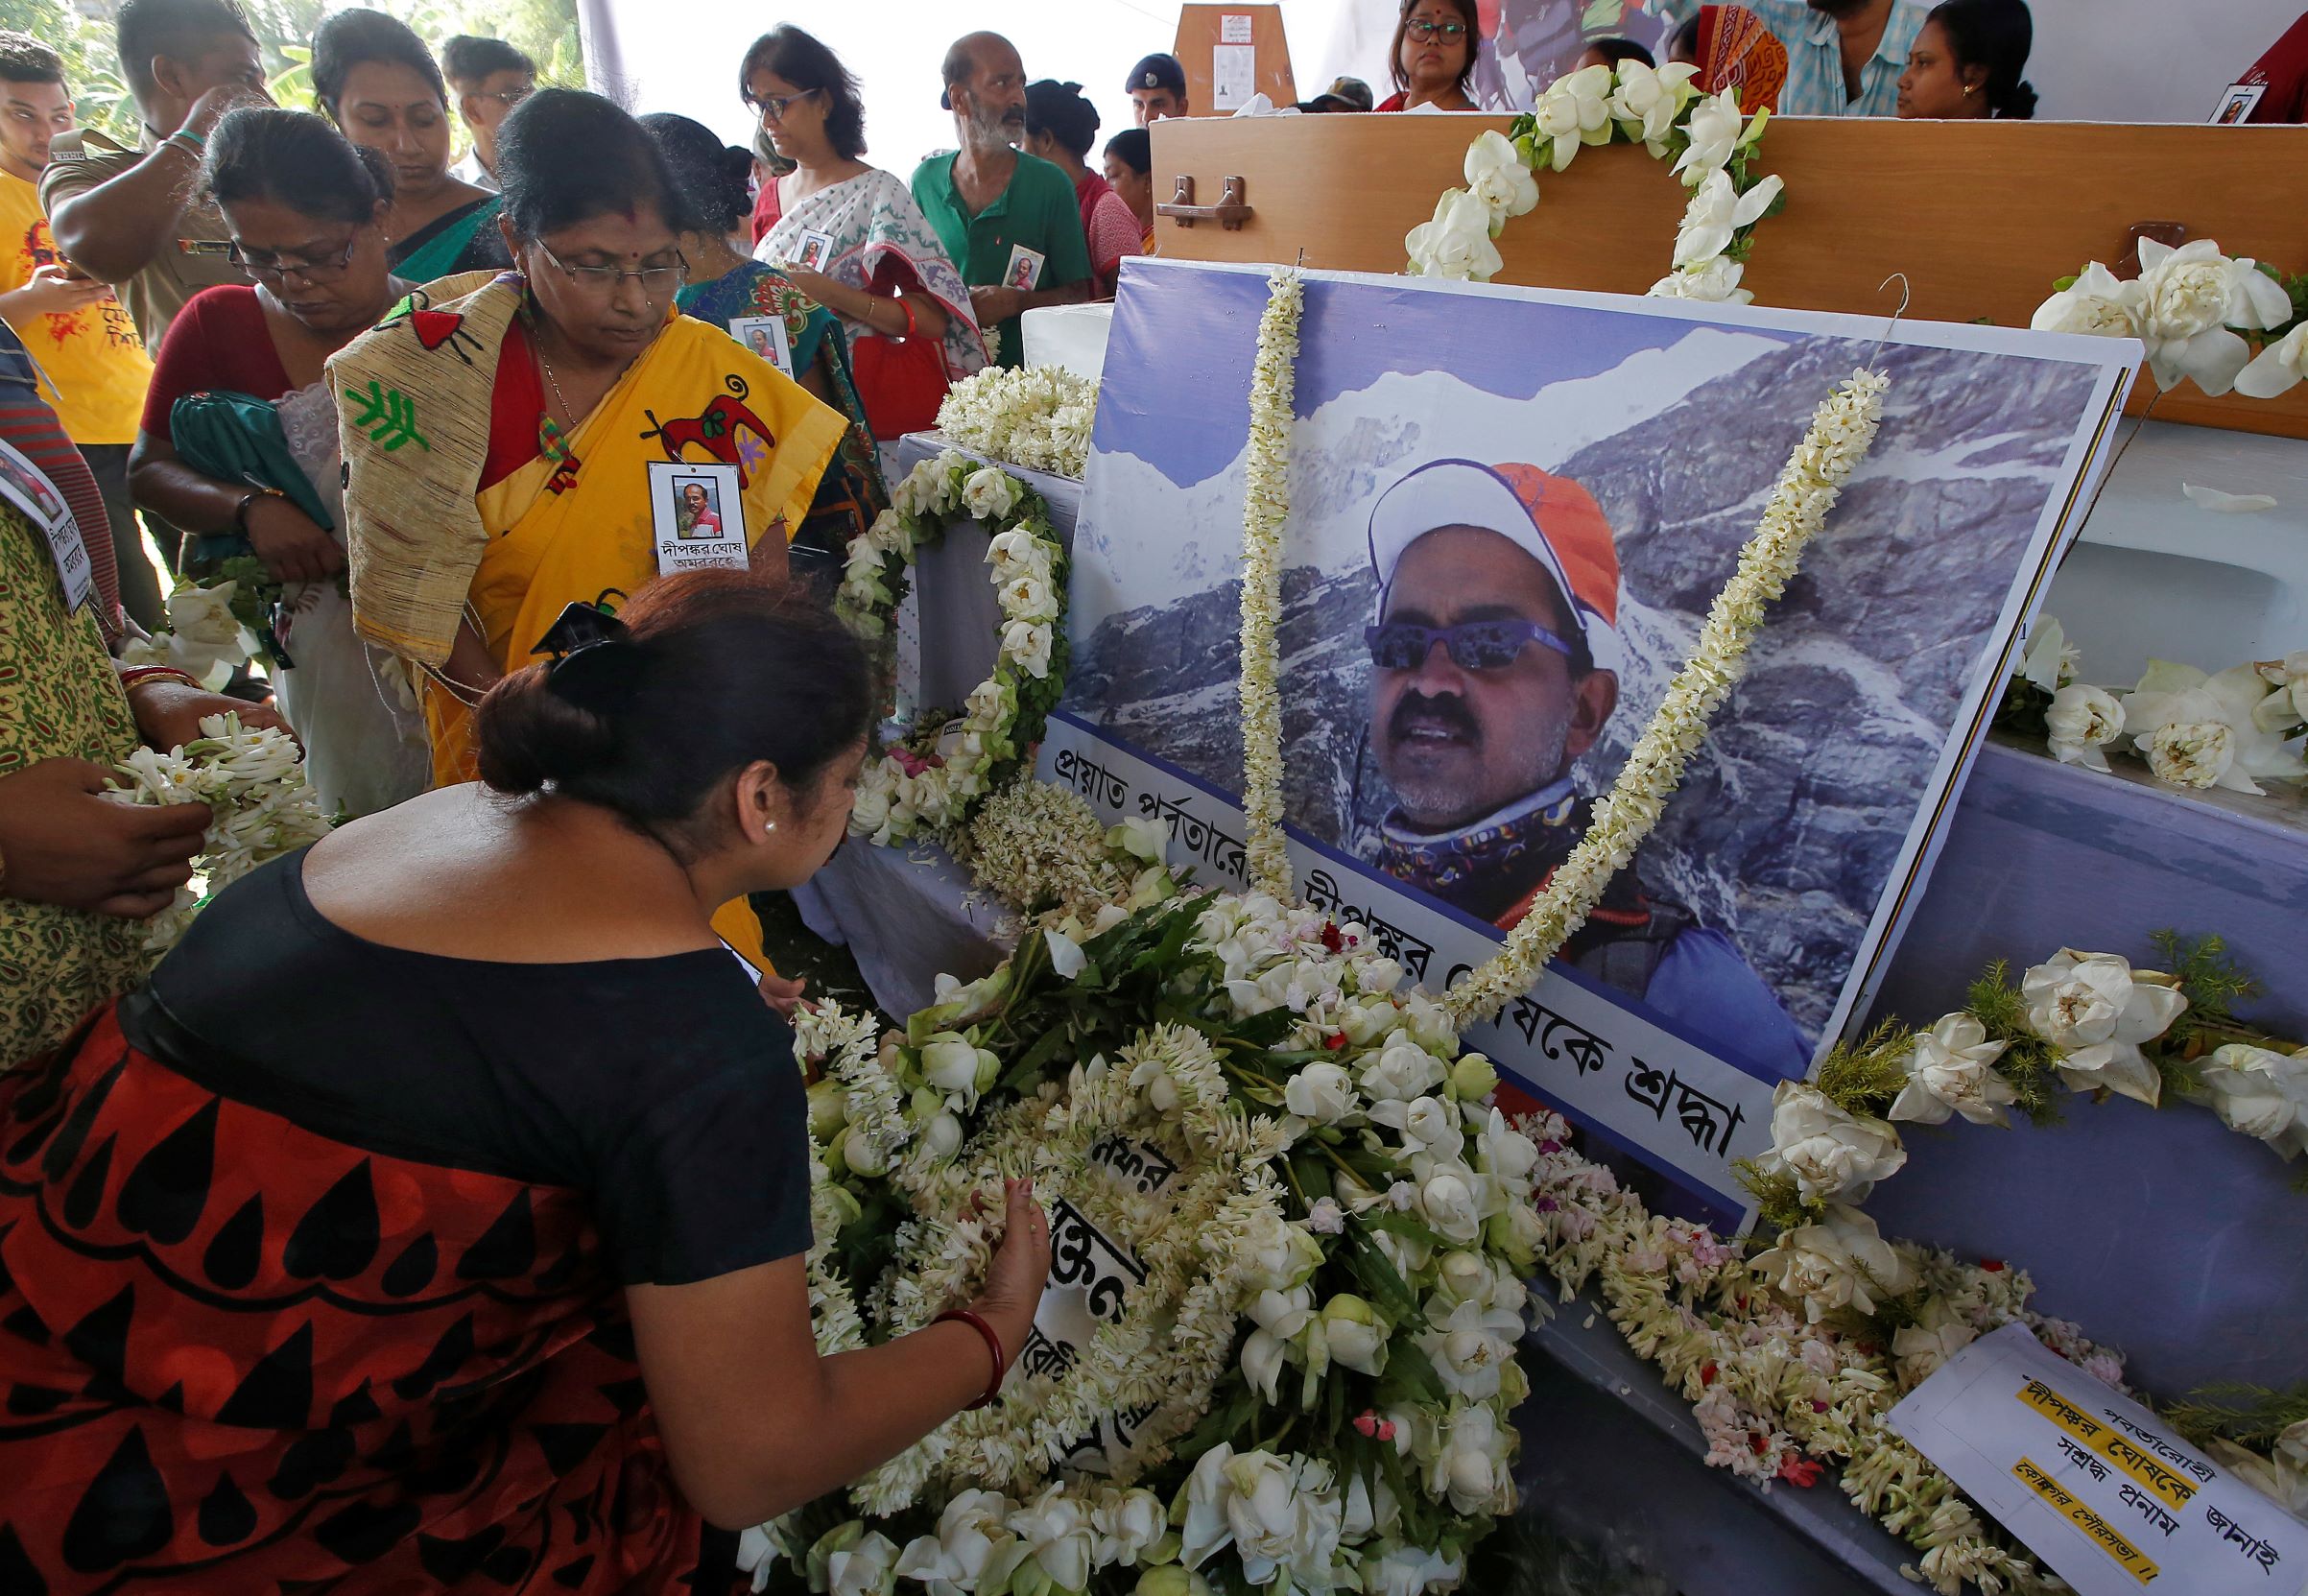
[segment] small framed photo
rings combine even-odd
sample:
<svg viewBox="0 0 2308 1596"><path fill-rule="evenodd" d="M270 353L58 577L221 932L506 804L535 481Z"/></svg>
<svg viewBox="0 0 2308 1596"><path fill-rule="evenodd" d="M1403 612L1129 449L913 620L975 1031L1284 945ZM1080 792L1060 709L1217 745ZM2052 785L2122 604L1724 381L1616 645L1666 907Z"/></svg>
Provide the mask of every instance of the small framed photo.
<svg viewBox="0 0 2308 1596"><path fill-rule="evenodd" d="M2212 120L2217 125L2237 125L2246 121L2268 91L2265 83L2237 83L2227 88Z"/></svg>
<svg viewBox="0 0 2308 1596"><path fill-rule="evenodd" d="M1023 245L1013 245L1003 281L1008 287L1021 291L1031 291L1036 288L1045 258L1043 254Z"/></svg>
<svg viewBox="0 0 2308 1596"><path fill-rule="evenodd" d="M823 273L830 267L834 253L834 242L830 234L820 231L804 231L799 235L797 264L809 271Z"/></svg>
<svg viewBox="0 0 2308 1596"><path fill-rule="evenodd" d="M648 462L649 491L659 575L708 567L748 568L750 558L738 466L720 463L699 464L683 461Z"/></svg>
<svg viewBox="0 0 2308 1596"><path fill-rule="evenodd" d="M727 324L729 335L758 358L774 366L788 377L794 376L788 329L782 318L773 315L732 318Z"/></svg>

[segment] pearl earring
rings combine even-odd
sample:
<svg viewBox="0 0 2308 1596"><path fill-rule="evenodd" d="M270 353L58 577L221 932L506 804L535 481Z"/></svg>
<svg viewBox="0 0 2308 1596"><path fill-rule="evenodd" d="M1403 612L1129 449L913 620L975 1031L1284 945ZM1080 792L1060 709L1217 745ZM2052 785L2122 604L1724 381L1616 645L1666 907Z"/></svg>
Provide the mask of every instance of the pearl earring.
<svg viewBox="0 0 2308 1596"><path fill-rule="evenodd" d="M766 822L763 829L765 835L773 834L777 829L775 821Z"/></svg>

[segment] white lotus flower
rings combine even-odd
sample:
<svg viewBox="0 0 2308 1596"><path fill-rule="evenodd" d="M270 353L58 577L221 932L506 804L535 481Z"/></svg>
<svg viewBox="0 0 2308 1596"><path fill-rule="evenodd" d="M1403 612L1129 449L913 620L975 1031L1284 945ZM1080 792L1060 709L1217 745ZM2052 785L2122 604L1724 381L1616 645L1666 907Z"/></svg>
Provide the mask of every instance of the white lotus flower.
<svg viewBox="0 0 2308 1596"><path fill-rule="evenodd" d="M1159 864L1164 860L1171 835L1171 822L1159 816L1129 816L1107 834L1109 846L1117 846L1136 858L1151 864Z"/></svg>
<svg viewBox="0 0 2308 1596"><path fill-rule="evenodd" d="M1684 126L1690 143L1672 170L1682 176L1686 186L1698 186L1708 177L1723 171L1735 153L1748 122L1734 95L1727 92L1702 100L1692 111Z"/></svg>
<svg viewBox="0 0 2308 1596"><path fill-rule="evenodd" d="M2005 1107L2016 1099L2015 1088L1991 1068L2010 1043L1988 1040L1982 1023L1966 1012L1948 1014L1916 1037L1908 1081L1890 1109L1888 1118L1935 1125L1943 1124L1953 1111L1973 1124L2004 1126L2010 1122Z"/></svg>
<svg viewBox="0 0 2308 1596"><path fill-rule="evenodd" d="M1739 229L1759 221L1785 186L1782 179L1774 173L1743 194L1738 192L1727 173L1721 171L1709 172L1693 195L1679 227L1673 261L1677 269L1692 267L1724 254Z"/></svg>
<svg viewBox="0 0 2308 1596"><path fill-rule="evenodd" d="M1366 1558L1361 1569L1364 1596L1423 1596L1430 1591L1450 1591L1458 1588L1464 1576L1463 1555L1445 1558L1440 1552L1395 1544L1375 1558Z"/></svg>
<svg viewBox="0 0 2308 1596"><path fill-rule="evenodd" d="M1152 1490L1132 1488L1107 1496L1092 1509L1091 1519L1097 1537L1094 1560L1097 1566L1131 1565L1163 1539L1168 1528L1164 1504Z"/></svg>
<svg viewBox="0 0 2308 1596"><path fill-rule="evenodd" d="M1271 1403L1278 1400L1278 1379L1288 1361L1288 1350L1316 1321L1310 1289L1302 1285L1289 1291L1270 1290L1259 1293L1246 1312L1257 1327L1245 1340L1240 1360L1248 1382Z"/></svg>
<svg viewBox="0 0 2308 1596"><path fill-rule="evenodd" d="M1867 1315L1873 1313L1878 1300L1902 1295L1915 1285L1915 1273L1881 1235L1872 1220L1848 1204L1830 1204L1822 1221L1780 1233L1773 1248L1753 1257L1749 1267L1786 1298L1803 1304L1808 1322L1817 1323L1828 1314L1848 1307Z"/></svg>
<svg viewBox="0 0 2308 1596"><path fill-rule="evenodd" d="M1046 620L1055 614L1056 607L1052 586L1046 579L1030 573L1021 573L1005 584L999 591L998 600L1005 615L1012 619Z"/></svg>
<svg viewBox="0 0 2308 1596"><path fill-rule="evenodd" d="M2154 1107L2160 1093L2160 1077L2139 1046L2163 1035L2189 1004L2168 974L2136 971L2120 956L2062 949L2051 960L2025 972L2021 987L2030 1029L2061 1051L2058 1073L2074 1090L2112 1089Z"/></svg>
<svg viewBox="0 0 2308 1596"><path fill-rule="evenodd" d="M2030 323L2034 330L2117 337L2141 337L2141 293L2137 284L2120 281L2102 263L2091 262L2070 287L2055 294L2036 309Z"/></svg>
<svg viewBox="0 0 2308 1596"><path fill-rule="evenodd" d="M1551 140L1551 162L1557 173L1567 169L1582 144L1607 142L1614 75L1609 67L1599 65L1572 72L1557 79L1538 99L1534 112L1539 133Z"/></svg>
<svg viewBox="0 0 2308 1596"><path fill-rule="evenodd" d="M1476 1137L1477 1164L1512 1191L1527 1193L1540 1155L1531 1137L1510 1124L1503 1111L1495 1108L1490 1109Z"/></svg>
<svg viewBox="0 0 2308 1596"><path fill-rule="evenodd" d="M2077 682L2058 688L2045 711L2048 749L2060 762L2077 764L2104 773L2109 769L2104 749L2126 730L2126 708L2112 694L2091 684Z"/></svg>
<svg viewBox="0 0 2308 1596"><path fill-rule="evenodd" d="M1680 298L1702 302L1751 304L1754 293L1740 286L1745 265L1720 253L1689 269L1674 271L1654 283L1647 292L1649 297Z"/></svg>
<svg viewBox="0 0 2308 1596"><path fill-rule="evenodd" d="M1503 261L1493 242L1491 210L1485 202L1463 189L1449 189L1440 198L1433 219L1413 228L1404 240L1413 274L1479 281L1488 280L1502 269Z"/></svg>
<svg viewBox="0 0 2308 1596"><path fill-rule="evenodd" d="M2215 1049L2201 1076L2215 1111L2229 1129L2264 1141L2288 1160L2308 1148L2308 1050L2289 1054L2243 1043L2229 1043Z"/></svg>
<svg viewBox="0 0 2308 1596"><path fill-rule="evenodd" d="M2177 249L2144 238L2138 244L2142 272L2138 280L2141 333L2148 345L2151 369L2160 387L2169 390L2184 378L2193 378L2207 394L2226 393L2251 357L2249 347L2230 325L2258 329L2290 319L2291 305L2282 289L2244 261L2230 260L2212 240L2197 240Z"/></svg>
<svg viewBox="0 0 2308 1596"><path fill-rule="evenodd" d="M1446 1069L1433 1055L1412 1041L1394 1041L1383 1050L1375 1061L1365 1066L1361 1079L1362 1091L1373 1101L1409 1100L1426 1094L1446 1078Z"/></svg>
<svg viewBox="0 0 2308 1596"><path fill-rule="evenodd" d="M2282 736L2262 727L2258 712L2272 691L2255 665L2241 665L2211 677L2191 666L2153 659L2132 693L2124 700L2125 730L2160 779L2194 788L2216 786L2256 795L2262 792L2253 777L2292 780L2308 776L2308 764L2286 750Z"/></svg>
<svg viewBox="0 0 2308 1596"><path fill-rule="evenodd" d="M1289 1112L1315 1125L1330 1125L1344 1122L1359 1114L1359 1102L1349 1077L1343 1067L1322 1060L1302 1067L1284 1084L1285 1108Z"/></svg>
<svg viewBox="0 0 2308 1596"><path fill-rule="evenodd" d="M932 1036L921 1048L921 1070L927 1084L948 1095L948 1102L965 1112L975 1108L979 1095L998 1078L1000 1066L998 1056L987 1050L980 1049L957 1033L942 1033Z"/></svg>
<svg viewBox="0 0 2308 1596"><path fill-rule="evenodd" d="M1001 1570L1014 1590L1027 1583L1021 1576L1037 1567L1051 1587L1060 1591L1079 1591L1085 1586L1094 1566L1095 1532L1089 1513L1063 1482L1054 1482L1032 1503L1011 1512L1004 1525L1017 1539L995 1564L1014 1559L1011 1568Z"/></svg>
<svg viewBox="0 0 2308 1596"><path fill-rule="evenodd" d="M1007 515L1016 504L1023 490L1019 483L999 466L986 465L972 472L964 482L962 503L972 517L983 520L997 520Z"/></svg>
<svg viewBox="0 0 2308 1596"><path fill-rule="evenodd" d="M1017 621L1009 622L1003 632L1001 648L1010 660L1035 679L1045 679L1048 675L1053 640L1052 626L1046 622Z"/></svg>
<svg viewBox="0 0 2308 1596"><path fill-rule="evenodd" d="M1489 1403L1473 1403L1456 1408L1439 1429L1437 1453L1429 1470L1430 1488L1447 1497L1452 1507L1461 1513L1499 1513L1511 1511L1514 1497L1511 1464L1515 1438Z"/></svg>
<svg viewBox="0 0 2308 1596"><path fill-rule="evenodd" d="M852 1519L829 1532L809 1549L806 1560L811 1589L836 1596L892 1596L895 1578L896 1545L878 1532L868 1532L862 1521Z"/></svg>
<svg viewBox="0 0 2308 1596"><path fill-rule="evenodd" d="M1368 1376L1383 1374L1387 1360L1389 1330L1367 1300L1355 1295L1336 1294L1323 1305L1321 1317L1330 1361Z"/></svg>
<svg viewBox="0 0 2308 1596"><path fill-rule="evenodd" d="M2281 735L2308 722L2308 651L2296 651L2277 660L2259 663L2256 668L2260 677L2275 688L2254 707L2253 723L2259 730Z"/></svg>
<svg viewBox="0 0 2308 1596"><path fill-rule="evenodd" d="M1525 215L1536 206L1540 195L1535 179L1511 142L1494 129L1481 133L1471 144L1463 162L1468 191L1487 207L1495 221Z"/></svg>
<svg viewBox="0 0 2308 1596"><path fill-rule="evenodd" d="M1654 158L1664 155L1664 144L1681 109L1696 68L1678 63L1657 70L1630 59L1616 64L1616 87L1607 104L1610 115L1630 141L1645 143Z"/></svg>
<svg viewBox="0 0 2308 1596"><path fill-rule="evenodd" d="M989 1562L1005 1554L1017 1537L1004 1523L1016 1505L998 1491L966 1489L951 1499L940 1516L937 1533L910 1542L893 1567L895 1576L927 1584L932 1596L948 1596L975 1590Z"/></svg>
<svg viewBox="0 0 2308 1596"><path fill-rule="evenodd" d="M1977 1338L1977 1329L1942 1297L1934 1297L1925 1303L1914 1323L1897 1329L1891 1344L1902 1386L1911 1390L1939 1370L1946 1360Z"/></svg>
<svg viewBox="0 0 2308 1596"><path fill-rule="evenodd" d="M2264 347L2236 377L2234 391L2251 398L2270 399L2282 395L2308 376L2308 321L2281 339Z"/></svg>
<svg viewBox="0 0 2308 1596"><path fill-rule="evenodd" d="M1191 1570L1229 1544L1235 1546L1250 1584L1267 1584L1285 1564L1298 1577L1302 1564L1317 1563L1325 1572L1336 1547L1342 1509L1326 1465L1304 1460L1296 1467L1291 1461L1263 1450L1239 1454L1223 1441L1199 1459L1186 1489L1180 1561ZM1326 1588L1329 1582L1308 1581L1316 1588Z"/></svg>
<svg viewBox="0 0 2308 1596"><path fill-rule="evenodd" d="M1417 1337L1417 1346L1427 1355L1445 1390L1453 1396L1484 1402L1499 1394L1503 1369L1512 1361L1515 1345L1524 1328L1519 1315L1485 1307L1478 1301L1466 1300L1450 1307L1445 1316Z"/></svg>
<svg viewBox="0 0 2308 1596"><path fill-rule="evenodd" d="M1475 1185L1477 1178L1460 1166L1444 1166L1425 1180L1418 1189L1418 1210L1430 1227L1445 1241L1464 1245L1473 1243L1481 1234L1483 1219L1478 1203Z"/></svg>
<svg viewBox="0 0 2308 1596"><path fill-rule="evenodd" d="M1902 1168L1907 1156L1895 1131L1887 1122L1850 1114L1817 1087L1801 1082L1784 1082L1775 1089L1771 1147L1756 1162L1766 1174L1785 1173L1794 1177L1805 1203L1838 1199L1864 1200L1875 1182Z"/></svg>

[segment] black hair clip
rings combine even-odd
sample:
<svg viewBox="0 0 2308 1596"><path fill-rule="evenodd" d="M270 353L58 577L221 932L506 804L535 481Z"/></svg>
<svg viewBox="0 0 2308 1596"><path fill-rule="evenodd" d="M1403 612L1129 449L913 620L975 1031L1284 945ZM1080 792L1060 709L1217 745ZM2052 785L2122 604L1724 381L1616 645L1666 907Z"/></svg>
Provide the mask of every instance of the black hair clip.
<svg viewBox="0 0 2308 1596"><path fill-rule="evenodd" d="M632 645L628 628L613 613L578 600L567 605L532 653L554 656L547 673L547 686L587 708L606 684L625 679Z"/></svg>

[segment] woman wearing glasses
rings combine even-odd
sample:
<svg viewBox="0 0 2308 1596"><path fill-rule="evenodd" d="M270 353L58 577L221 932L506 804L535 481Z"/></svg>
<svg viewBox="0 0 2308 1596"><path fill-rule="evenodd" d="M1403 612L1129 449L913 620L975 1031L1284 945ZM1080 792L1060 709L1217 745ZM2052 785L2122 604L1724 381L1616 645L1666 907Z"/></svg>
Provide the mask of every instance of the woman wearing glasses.
<svg viewBox="0 0 2308 1596"><path fill-rule="evenodd" d="M726 464L739 485L721 513L740 518L756 566L783 577L787 538L807 517L820 480L848 429L848 421L719 329L678 314L675 301L689 274L678 241L697 227L686 199L651 134L607 99L548 88L517 107L498 132L504 230L517 274L437 283L331 361L345 456L355 628L418 669L437 786L473 778L470 705L501 677L524 665L566 605L619 602L677 561L671 494L653 493L652 465ZM718 922L733 946L759 962L759 928L741 899Z"/></svg>
<svg viewBox="0 0 2308 1596"><path fill-rule="evenodd" d="M389 261L395 272L415 282L508 265L507 250L496 226L498 197L450 175L453 125L443 74L420 38L403 23L377 11L351 10L326 17L315 35L311 66L315 92L321 108L353 143L378 152L392 167L395 196L385 226L391 243Z"/></svg>
<svg viewBox="0 0 2308 1596"><path fill-rule="evenodd" d="M1390 57L1396 93L1374 107L1379 111L1459 111L1480 109L1469 91L1480 34L1476 0L1404 0Z"/></svg>
<svg viewBox="0 0 2308 1596"><path fill-rule="evenodd" d="M361 815L392 806L424 789L430 766L421 724L387 657L356 640L344 586L344 519L337 414L323 375L325 360L382 317L400 289L388 272L383 224L393 193L392 171L375 152L356 149L318 115L270 107L232 111L211 132L202 175L231 231L233 257L252 283L206 288L178 314L161 346L131 465L131 486L139 506L200 537L193 557L206 565L252 553L279 603L260 607L273 637L274 678L283 712L306 744L308 773L327 806Z"/></svg>
<svg viewBox="0 0 2308 1596"><path fill-rule="evenodd" d="M759 260L782 264L791 282L843 319L874 434L892 448L900 433L932 424L947 383L981 369L988 359L965 286L902 179L865 163L864 119L855 81L825 44L787 24L756 40L741 66L740 92L758 110L766 135L778 154L796 163L796 170L779 179L779 214L754 252Z"/></svg>

